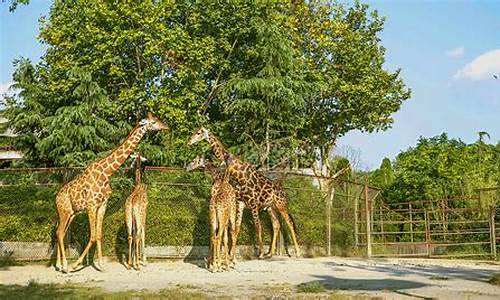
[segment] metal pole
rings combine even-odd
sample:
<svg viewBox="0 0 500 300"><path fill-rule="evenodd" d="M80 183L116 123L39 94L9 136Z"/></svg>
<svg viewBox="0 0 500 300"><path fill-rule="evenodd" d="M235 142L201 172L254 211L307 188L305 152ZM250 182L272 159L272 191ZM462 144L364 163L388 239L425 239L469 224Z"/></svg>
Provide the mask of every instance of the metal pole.
<svg viewBox="0 0 500 300"><path fill-rule="evenodd" d="M431 244L430 237L430 223L429 214L427 210L425 210L425 235L426 243L427 257L430 257L431 255L431 247L430 242Z"/></svg>
<svg viewBox="0 0 500 300"><path fill-rule="evenodd" d="M490 226L490 247L492 259L496 260L497 259L496 242L496 234L495 221L496 207L491 205L490 210L490 216L489 220Z"/></svg>
<svg viewBox="0 0 500 300"><path fill-rule="evenodd" d="M334 194L334 190L333 186L329 186L329 192L330 194L327 203L327 255L331 257L331 219L332 205Z"/></svg>
<svg viewBox="0 0 500 300"><path fill-rule="evenodd" d="M413 217L412 206L410 202L409 205L409 211L410 227L410 236L412 244L414 242L413 229Z"/></svg>
<svg viewBox="0 0 500 300"><path fill-rule="evenodd" d="M367 258L371 258L372 254L371 235L371 216L369 200L368 195L368 186L365 184L364 188L365 206L366 227L366 234L367 254Z"/></svg>
<svg viewBox="0 0 500 300"><path fill-rule="evenodd" d="M356 195L354 199L354 226L355 244L355 248L357 249L359 245L358 226L358 199L359 193L356 193Z"/></svg>

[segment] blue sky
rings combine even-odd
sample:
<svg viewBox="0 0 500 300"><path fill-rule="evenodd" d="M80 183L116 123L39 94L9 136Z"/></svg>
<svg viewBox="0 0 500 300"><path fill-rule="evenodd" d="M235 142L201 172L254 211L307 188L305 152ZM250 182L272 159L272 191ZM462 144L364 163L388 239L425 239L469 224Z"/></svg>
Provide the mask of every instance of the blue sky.
<svg viewBox="0 0 500 300"><path fill-rule="evenodd" d="M487 131L491 136L491 143L497 143L500 139L500 80L495 80L492 75L500 73L500 1L413 1L393 0L389 1L367 1L371 7L387 18L385 28L381 35L382 43L386 50L386 66L388 70L402 69L402 78L412 90L412 96L394 116L395 122L392 128L384 132L368 134L353 131L339 140L339 152L355 153L358 167L364 169L376 168L384 157L394 158L399 152L415 144L420 136L428 137L447 132L451 137L460 138L466 142L475 142L478 131ZM36 39L38 28L37 21L40 16L47 15L51 0L35 0L28 6L19 6L15 13L8 13L8 4L0 3L0 92L4 91L11 79L13 59L23 56L37 62L45 49Z"/></svg>

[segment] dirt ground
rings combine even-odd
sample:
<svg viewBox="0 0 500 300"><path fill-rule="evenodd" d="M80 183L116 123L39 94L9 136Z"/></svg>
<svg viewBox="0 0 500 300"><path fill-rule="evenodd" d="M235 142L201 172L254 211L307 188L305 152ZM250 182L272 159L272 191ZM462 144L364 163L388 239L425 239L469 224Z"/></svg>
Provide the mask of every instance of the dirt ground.
<svg viewBox="0 0 500 300"><path fill-rule="evenodd" d="M74 273L62 274L49 267L40 264L8 267L0 270L0 283L25 285L30 281L41 283L81 284L99 287L112 291L135 290L144 290L155 291L167 289L182 288L200 291L209 295L224 295L237 298L248 298L258 295L274 298L296 295L297 287L302 284L320 283L326 290L313 296L322 296L335 295L380 297L384 299L413 299L417 298L462 299L500 299L500 287L485 282L496 272L500 272L500 264L489 262L446 260L402 259L379 259L343 258L337 257L306 259L284 258L280 257L266 260L257 260L239 261L235 269L228 272L211 273L201 267L201 262L165 261L151 262L140 271L129 271L117 262L106 262L106 272L99 272L91 266Z"/></svg>

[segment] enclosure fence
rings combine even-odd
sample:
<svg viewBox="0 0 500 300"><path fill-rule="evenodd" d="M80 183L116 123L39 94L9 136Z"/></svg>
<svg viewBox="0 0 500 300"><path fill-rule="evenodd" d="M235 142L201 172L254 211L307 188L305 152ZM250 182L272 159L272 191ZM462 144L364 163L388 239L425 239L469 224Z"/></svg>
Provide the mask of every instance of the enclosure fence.
<svg viewBox="0 0 500 300"><path fill-rule="evenodd" d="M488 197L489 189L484 190L474 197L388 203L382 198L380 190L367 184L351 181L304 174L292 170L267 172L267 176L283 185L289 202L288 206L295 223L302 252L306 256L354 255L372 257L489 257L496 260L500 242L500 211ZM212 181L209 175L203 172L186 172L181 168L146 167L142 180L147 186L149 200L146 233L146 253L151 257L200 258L207 254L209 244L208 209ZM3 260L36 260L53 258L57 215L55 207L55 196L64 183L72 179L81 172L82 168L27 168L23 169L0 169L0 255ZM127 251L127 236L124 217L124 203L134 186L133 170L122 168L111 180L113 191L108 203L103 225L104 231L103 241L104 253L109 257L122 259ZM88 242L89 232L87 214L80 214L75 218L66 235L69 257L77 256ZM255 233L251 214L245 209L241 232L238 238L238 251L240 256L249 257L255 254ZM278 255L293 254L289 235L285 223L281 222ZM269 245L272 229L270 218L266 212L261 212L265 246Z"/></svg>
<svg viewBox="0 0 500 300"><path fill-rule="evenodd" d="M381 199L371 199L366 196L366 201L359 211L361 218L356 225L360 241L358 245L366 248L367 257L487 257L496 260L500 242L500 211L496 206L494 201L485 202L481 200L481 196L485 190L492 191L496 189L485 189L478 191L478 196L402 202L388 204Z"/></svg>
<svg viewBox="0 0 500 300"><path fill-rule="evenodd" d="M209 244L208 207L212 182L210 176L203 172L186 172L181 168L146 167L142 178L147 187L149 201L146 232L147 254L154 257L201 258L206 252ZM57 225L57 213L55 207L55 196L64 183L72 179L81 172L82 168L27 168L23 169L0 169L0 255L17 260L28 260L47 259L54 256L55 229ZM328 182L329 178L303 174L293 171L268 171L267 176L283 185L289 202L289 211L294 219L303 253L307 256L328 255L347 255L356 254L354 234L355 205L359 200L364 185L351 181ZM111 180L113 191L108 203L103 226L104 232L103 241L104 251L107 256L122 259L127 249L127 236L124 217L124 201L134 188L133 170L122 168ZM89 238L87 214L78 214L72 223L66 236L66 243L69 247L68 256L74 256L84 248ZM238 241L241 256L254 255L255 238L253 222L249 211L245 210L241 231ZM281 221L278 254L291 254L291 241L285 223ZM270 218L265 211L260 214L264 231L265 246L269 245L272 229ZM320 182L324 187L326 181L328 188L319 189Z"/></svg>

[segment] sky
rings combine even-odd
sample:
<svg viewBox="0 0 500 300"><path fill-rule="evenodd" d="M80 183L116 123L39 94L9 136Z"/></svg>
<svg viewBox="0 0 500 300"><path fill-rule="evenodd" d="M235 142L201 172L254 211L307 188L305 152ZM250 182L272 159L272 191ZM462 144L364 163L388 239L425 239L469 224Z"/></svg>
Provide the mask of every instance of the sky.
<svg viewBox="0 0 500 300"><path fill-rule="evenodd" d="M459 138L468 143L476 142L479 131L487 131L490 135L492 144L500 141L500 1L490 0L462 1L389 0L385 1L365 1L382 16L386 17L385 27L380 36L382 45L386 48L386 69L393 71L401 68L401 77L412 92L411 98L403 103L401 109L395 114L393 127L387 131L369 134L356 131L350 133L338 140L338 152L355 156L359 169L373 169L378 167L385 156L393 160L398 153L415 145L420 137L431 137L446 132L451 138ZM47 47L37 41L39 16L48 14L51 0L33 0L29 6L20 5L14 13L8 12L8 4L0 2L0 95L4 92L12 81L13 60L22 56L37 63ZM494 79L493 74L497 74L499 79Z"/></svg>

